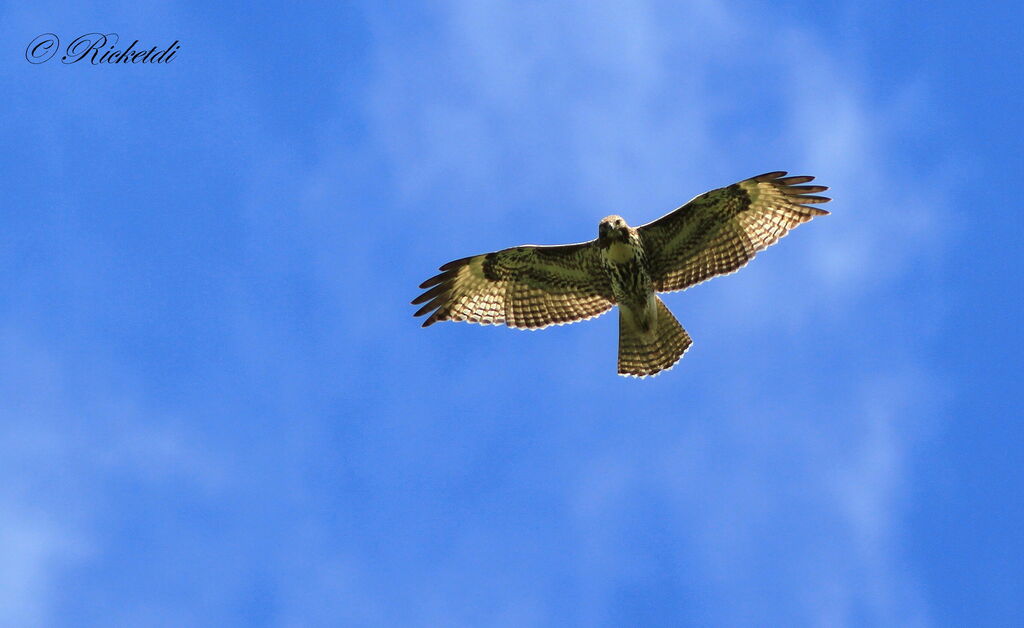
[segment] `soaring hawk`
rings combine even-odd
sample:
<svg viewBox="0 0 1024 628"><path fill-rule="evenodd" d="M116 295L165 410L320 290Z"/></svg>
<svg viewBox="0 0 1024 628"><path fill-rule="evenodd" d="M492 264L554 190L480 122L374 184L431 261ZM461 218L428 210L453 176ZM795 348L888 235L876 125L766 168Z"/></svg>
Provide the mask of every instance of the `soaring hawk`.
<svg viewBox="0 0 1024 628"><path fill-rule="evenodd" d="M702 194L667 215L637 228L630 227L621 217L613 215L600 220L598 238L587 242L553 246L526 245L459 259L439 267L442 272L419 285L426 291L411 302L423 305L414 316L429 314L423 326L446 320L536 329L593 318L619 305L618 374L643 378L673 367L693 341L656 293L682 290L719 275L735 272L797 225L830 212L811 206L831 199L815 195L828 189L821 185L802 185L813 180L811 176L786 176L787 172L771 172Z"/></svg>

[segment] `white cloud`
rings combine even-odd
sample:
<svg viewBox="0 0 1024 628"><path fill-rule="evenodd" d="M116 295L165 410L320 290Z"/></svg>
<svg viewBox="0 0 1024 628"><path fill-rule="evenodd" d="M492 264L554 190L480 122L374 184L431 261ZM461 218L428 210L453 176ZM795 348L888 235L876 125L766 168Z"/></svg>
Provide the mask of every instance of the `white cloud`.
<svg viewBox="0 0 1024 628"><path fill-rule="evenodd" d="M200 494L212 494L223 489L227 477L222 461L214 458L170 416L144 407L118 385L128 378L94 354L93 371L85 374L69 365L60 353L47 350L26 332L18 333L9 327L0 331L0 417L0 449L6 453L0 460L0 624L22 626L50 625L68 574L83 563L101 556L105 548L95 525L103 512L102 504L119 480L146 483L180 479ZM90 381L95 387L85 392L77 387Z"/></svg>
<svg viewBox="0 0 1024 628"><path fill-rule="evenodd" d="M437 57L426 58L394 32L381 38L372 103L386 103L372 129L405 195L434 205L452 189L515 189L532 184L563 199L555 206L522 205L524 198L499 199L485 207L434 209L442 221L461 222L465 232L440 234L455 243L471 232L475 241L505 233L508 240L552 243L558 233L571 241L590 236L576 225L614 211L639 224L711 186L779 167L815 175L834 190L833 216L804 227L737 276L699 289L701 314L690 314L706 334L730 335L760 359L767 360L765 327L776 337L801 333L827 322L843 347L864 336L863 311L898 278L930 262L943 233L943 198L950 183L903 162L899 144L907 133L905 117L924 111L919 83L884 98L871 92L855 56L831 47L813 32L777 23L772 16L713 1L683 8L655 3L501 7L456 1L442 17ZM630 559L629 550L613 546L615 513L629 508L628 492L651 485L676 504L680 534L699 534L708 552L699 568L725 600L741 597L750 584L746 566L781 556L778 548L761 548L759 534L778 534L792 543L792 563L784 566L797 617L813 625L852 625L861 617L880 625L926 625L928 609L899 553L901 496L918 431L936 409L918 400L934 397L933 375L898 348L878 378L866 370L840 368L830 406L818 393L804 403L766 413L757 381L742 382L751 390L737 396L735 379L717 383L707 395L723 409L724 427L692 425L683 442L664 445L657 463L637 461L617 450L596 453L594 468L581 476L575 511L585 543L583 573L609 573L602 567ZM587 618L601 618L617 581L589 582ZM780 508L805 508L807 521L820 520L804 537L779 528L794 515ZM747 607L720 607L717 619L757 622L757 600ZM443 63L443 89L424 89L420 72L432 62ZM708 457L712 451L744 452L729 466ZM877 335L892 341L881 316ZM739 377L759 376L748 366Z"/></svg>
<svg viewBox="0 0 1024 628"><path fill-rule="evenodd" d="M56 593L56 574L88 556L89 549L76 533L65 528L50 515L28 513L24 503L14 503L9 499L0 499L0 506L4 513L0 518L0 625L30 627L48 625L53 608L50 602Z"/></svg>
<svg viewBox="0 0 1024 628"><path fill-rule="evenodd" d="M803 228L737 276L670 298L706 353L686 357L724 376L646 382L651 399L681 408L663 434L646 424L622 429L635 442L572 442L572 465L550 480L566 511L545 521L574 529L566 556L587 625L606 618L619 587L646 577L653 560L628 544L636 493L655 495L663 525L676 527L668 549L715 594L709 617L724 624L756 620L772 601L806 623L837 626L865 616L879 624L927 623L927 606L899 555L901 502L915 439L933 409L916 401L934 395L931 372L899 351L874 377L861 365L830 380L830 391L773 390L774 374L761 372L774 347L827 321L833 338L858 338L864 303L925 260L941 233L941 184L893 157L906 120L919 112L919 84L885 102L868 92L855 60L808 31L774 24L774 17L720 2L535 5L453 2L436 23L412 34L379 17L374 48L376 78L365 103L372 145L334 147L309 174L288 158L255 157L288 152L274 142L242 150L253 174L246 225L257 244L303 250L285 261L253 250L252 293L275 271L282 286L307 272L343 322L315 337L377 379L365 392L334 381L344 395L375 395L381 433L353 428L352 463L371 488L388 485L373 475L386 450L411 467L428 459L433 471L455 483L495 428L485 424L452 437L435 424L411 429L405 413L417 383L395 390L380 356L406 336L380 337L381 317L394 316L396 286L372 274L399 221L420 236L427 227L441 232L408 244L425 257L460 253L456 247L575 240L591 236L601 215L616 212L639 224L712 186L781 166L815 174L836 193L835 215ZM71 367L59 352L19 339L0 360L0 412L17 417L2 426L0 443L21 455L0 464L0 585L6 584L0 623L44 624L63 571L96 552L90 500L103 493L97 477L183 478L194 490L218 492L231 482L226 462L172 413L155 408L126 387L122 365L97 364L90 398L64 381ZM491 521L469 508L453 546L417 585L397 581L392 592L370 576L381 550L330 546L337 531L329 525L280 560L285 617L350 617L368 623L411 619L390 603L399 598L443 624L477 583L466 581L505 557ZM236 306L237 358L274 383L275 412L297 407L325 411L309 394L318 368L279 321L242 297ZM379 176L362 164L366 148L385 156L406 213L398 218L360 207L378 238L349 238L337 203L357 176ZM550 579L513 578L488 592L492 624L544 622ZM586 398L591 419L607 417L605 380L567 383L556 408L566 431L580 428L571 415ZM488 408L505 400L472 395L498 389L493 374L458 372L460 408ZM70 513L37 498L53 463L73 477ZM558 331L562 352L596 356L590 336ZM781 600L749 591L777 566L786 594ZM345 306L350 293L366 288L382 296L360 316ZM711 349L729 342L741 344L750 363L735 365ZM243 96L220 121L225 124L257 115ZM292 454L314 449L295 428ZM536 383L547 385L555 366L537 368ZM444 451L425 458L422 449L441 440ZM294 215L265 202L275 192ZM335 416L305 426L313 435ZM698 402L715 410L690 414ZM726 603L750 594L746 606ZM83 411L97 422L81 426ZM474 358L489 359L488 344Z"/></svg>

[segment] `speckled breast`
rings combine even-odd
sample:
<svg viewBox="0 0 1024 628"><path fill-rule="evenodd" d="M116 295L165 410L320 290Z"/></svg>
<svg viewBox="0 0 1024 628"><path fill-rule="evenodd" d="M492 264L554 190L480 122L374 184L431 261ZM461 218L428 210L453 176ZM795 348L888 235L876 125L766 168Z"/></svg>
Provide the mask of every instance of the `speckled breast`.
<svg viewBox="0 0 1024 628"><path fill-rule="evenodd" d="M646 257L641 245L637 242L624 243L616 242L609 246L603 257L604 265L609 276L613 294L618 304L636 308L643 308L647 302L649 296L653 291L653 287L647 267Z"/></svg>

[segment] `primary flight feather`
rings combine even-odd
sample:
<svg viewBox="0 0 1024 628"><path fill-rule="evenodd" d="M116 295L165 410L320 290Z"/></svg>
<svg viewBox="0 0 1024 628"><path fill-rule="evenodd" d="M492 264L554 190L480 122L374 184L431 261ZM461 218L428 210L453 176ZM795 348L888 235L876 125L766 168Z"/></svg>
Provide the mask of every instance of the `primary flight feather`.
<svg viewBox="0 0 1024 628"><path fill-rule="evenodd" d="M618 373L626 376L647 377L672 367L693 342L656 293L679 291L719 275L734 272L797 225L830 212L813 206L831 200L818 194L827 187L807 184L812 176L786 176L786 172L771 172L705 193L658 219L635 229L615 215L600 220L598 239L576 244L552 246L525 245L456 260L439 267L442 272L419 285L426 291L411 302L423 305L414 316L428 315L422 326L448 320L533 329L593 318L619 305Z"/></svg>

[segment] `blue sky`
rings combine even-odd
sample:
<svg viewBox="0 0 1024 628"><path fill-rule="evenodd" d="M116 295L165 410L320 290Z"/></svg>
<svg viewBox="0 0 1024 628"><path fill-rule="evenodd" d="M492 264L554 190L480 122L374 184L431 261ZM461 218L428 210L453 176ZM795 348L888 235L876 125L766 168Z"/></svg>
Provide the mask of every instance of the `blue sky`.
<svg viewBox="0 0 1024 628"><path fill-rule="evenodd" d="M0 5L4 206L0 268L0 626L621 626L910 626L1013 625L1024 616L1021 360L1020 205L1013 192L1023 172L1020 6L943 3L749 3L710 0L692 3L332 3L245 9L183 3L133 3L99 8L71 2ZM802 227L739 273L665 298L695 343L675 370L649 381L615 376L616 316L535 333L448 323L421 330L409 304L418 283L449 259L527 242L550 244L589 239L610 212L640 225L712 187L775 169L815 175L833 190L832 215ZM26 63L23 48L41 32L71 38L95 30L182 50L169 65L102 67Z"/></svg>

